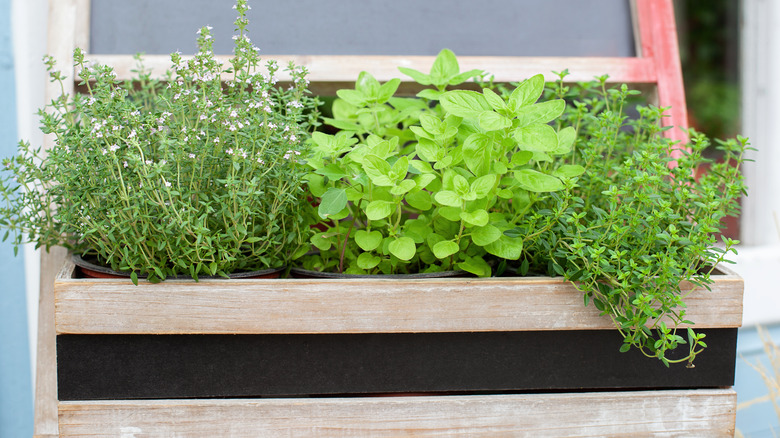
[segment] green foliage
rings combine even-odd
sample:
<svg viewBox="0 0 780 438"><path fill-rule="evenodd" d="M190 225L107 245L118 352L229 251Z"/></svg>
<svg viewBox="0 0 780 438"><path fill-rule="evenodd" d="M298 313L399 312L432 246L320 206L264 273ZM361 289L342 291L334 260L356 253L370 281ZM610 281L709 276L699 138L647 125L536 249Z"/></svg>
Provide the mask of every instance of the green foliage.
<svg viewBox="0 0 780 438"><path fill-rule="evenodd" d="M399 69L422 85L433 85L420 92L417 98L393 97L401 80L394 79L382 84L367 72L360 73L353 90L339 90L333 109L334 117L325 121L341 131L335 135L313 134L311 155L305 158L313 173L308 176L311 195L319 198L318 214L322 221L311 241L320 253L304 258L304 267L355 274L433 272L458 268L480 276L490 276L496 258L518 260L527 241L539 237L539 233L511 237L505 234L520 224L536 202L572 187L584 168L566 165L556 157L569 153L573 144L573 128L557 130L548 124L563 113L566 103L559 98L537 103L545 87L541 74L522 83L505 98L486 88L482 92L447 89L483 72L475 70L461 73L453 52L442 50L428 74L407 68ZM550 217L564 213L562 208Z"/></svg>
<svg viewBox="0 0 780 438"><path fill-rule="evenodd" d="M629 118L626 114L632 95L639 94L624 87L606 89L605 77L594 83L568 87L563 84L564 72L559 83L547 91L547 95L567 99L571 104L560 118L559 123L577 127L577 138L572 152L563 157L569 166L560 166L558 172L583 171L570 198L546 198L518 229L522 235L551 222L545 210L565 208L565 213L538 239L525 245L522 258L528 270L562 276L571 281L583 292L585 305L591 304L610 317L624 338L623 352L634 347L666 364L685 361L690 365L705 346L704 336L689 329L682 333L679 325L687 323L684 300L687 292L681 286L687 283L707 288L714 265L723 261L737 242L727 239L717 246L716 234L724 217L739 212L738 198L746 191L739 169L749 142L741 137L716 144L725 159L715 163L701 155L710 142L702 135L691 131L691 141L684 150L665 138L660 123L664 109L651 106L637 106L638 118ZM681 344L688 344L688 355L667 355ZM710 165L708 173L698 176L704 165Z"/></svg>
<svg viewBox="0 0 780 438"><path fill-rule="evenodd" d="M64 245L75 252L92 254L115 270L123 270L148 275L151 282L173 275L186 273L194 277L281 266L306 250L309 237L304 181L307 170L298 157L306 151L308 131L315 117L316 101L307 95L306 71L291 64L287 69L293 80L289 88L276 85L277 64L271 60L262 69L257 50L246 35L246 0L237 0L235 56L224 66L213 55L210 28L204 27L198 33L199 52L188 61L176 53L171 56L173 69L167 72L167 83L153 81L141 65L134 80L121 85L110 67L88 65L79 49L74 54L75 63L87 95L62 96L41 112L43 132L54 135L55 146L46 154L22 142L17 157L3 161L7 169L0 187L6 206L1 210L0 221L11 232L17 245L27 240L41 246ZM47 62L52 81L64 81L50 58Z"/></svg>

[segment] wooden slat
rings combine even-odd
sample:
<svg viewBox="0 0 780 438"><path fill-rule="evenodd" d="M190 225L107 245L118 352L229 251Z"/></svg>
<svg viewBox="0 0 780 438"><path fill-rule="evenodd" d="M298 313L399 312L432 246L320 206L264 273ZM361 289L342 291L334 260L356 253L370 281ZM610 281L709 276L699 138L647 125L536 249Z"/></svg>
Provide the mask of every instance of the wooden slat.
<svg viewBox="0 0 780 438"><path fill-rule="evenodd" d="M584 307L581 293L561 278L493 278L394 280L371 279L327 280L291 279L255 280L171 280L156 284L141 281L137 287L128 280L72 279L72 263L62 270L55 284L57 332L61 334L185 334L204 333L209 334L415 332L552 330L613 329L612 323L592 306ZM719 275L711 291L693 291L687 298L688 318L701 328L737 327L741 325L743 280L736 275Z"/></svg>
<svg viewBox="0 0 780 438"><path fill-rule="evenodd" d="M736 393L732 389L655 391L473 396L444 396L307 399L189 400L60 402L60 436L125 436L264 437L288 436L301 437L456 436L481 437L509 436L548 437L573 436L589 437L672 436L733 437L735 425Z"/></svg>
<svg viewBox="0 0 780 438"><path fill-rule="evenodd" d="M651 60L639 58L528 57L468 56L458 57L461 72L473 69L483 69L494 75L497 82L519 81L542 72L549 81L557 79L551 72L569 69L571 75L566 78L570 81L588 81L597 76L609 74L611 83L655 83L657 79L655 68ZM407 82L412 80L398 71L397 67L402 66L428 72L435 58L431 56L363 56L341 55L337 56L319 55L272 55L263 55L263 59L276 59L282 67L290 61L305 67L309 70L309 81L316 82L354 83L360 71L368 71L380 81L386 81L393 78L400 78ZM137 63L130 55L90 55L86 58L91 62L113 66L119 80L127 80L135 75L130 71L136 68ZM144 57L144 67L152 70L153 77L161 78L164 71L171 66L169 55L148 55ZM289 80L289 74L279 71L279 80ZM231 56L218 56L218 61L227 63Z"/></svg>
<svg viewBox="0 0 780 438"><path fill-rule="evenodd" d="M53 248L51 252L41 251L41 257L36 370L34 414L34 436L48 436L57 434L56 340L54 322L54 301L53 282L58 269L65 257L66 251L62 248ZM57 82L46 81L45 98L48 103L59 96L63 92L69 94L73 93L74 88L72 64L76 30L72 24L78 21L78 5L84 0L58 0L49 3L47 30L47 52L55 59L57 66L70 80L65 80L62 90ZM44 150L53 147L53 134L44 136Z"/></svg>
<svg viewBox="0 0 780 438"><path fill-rule="evenodd" d="M82 49L85 53L89 53L90 47L91 5L91 0L75 0L77 9L76 14L76 21L73 25L74 31L74 48L77 47Z"/></svg>

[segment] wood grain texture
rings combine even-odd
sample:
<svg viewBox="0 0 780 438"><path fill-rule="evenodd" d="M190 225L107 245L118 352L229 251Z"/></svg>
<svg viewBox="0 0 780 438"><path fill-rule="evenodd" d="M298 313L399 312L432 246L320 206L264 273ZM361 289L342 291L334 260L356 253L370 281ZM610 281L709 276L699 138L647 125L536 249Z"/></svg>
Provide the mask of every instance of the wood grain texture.
<svg viewBox="0 0 780 438"><path fill-rule="evenodd" d="M62 248L55 248L48 252L42 251L41 256L36 369L34 415L34 435L39 436L57 435L57 422L56 347L54 320L54 304L53 281L65 257L66 251ZM77 32L73 23L78 22L79 8L85 0L58 0L49 3L47 22L47 52L55 59L57 68L71 80L64 81L64 88L60 88L59 84L46 80L45 96L46 102L50 102L60 96L62 92L69 94L74 91L73 72L73 51ZM49 134L44 136L44 152L54 145L54 136Z"/></svg>
<svg viewBox="0 0 780 438"><path fill-rule="evenodd" d="M609 83L655 83L657 79L655 68L651 60L639 58L626 58L544 57L479 56L463 56L457 58L462 71L477 69L485 70L495 76L495 82L519 81L542 72L549 82L558 78L551 73L568 69L571 73L567 81L589 81L598 76L609 74ZM386 81L396 77L408 82L412 79L400 73L397 67L401 66L428 72L436 57L430 56L370 56L348 55L270 55L264 55L263 59L275 59L284 67L290 60L309 69L309 80L313 83L328 82L353 83L361 71L368 71L380 81ZM88 61L113 66L120 81L135 77L131 70L137 68L137 62L129 55L93 55L87 57ZM171 66L170 55L148 55L143 57L145 68L151 69L153 77L162 78L162 73ZM284 81L291 79L284 72L278 71L278 79ZM220 62L227 63L231 56L216 56ZM182 56L184 60L192 56Z"/></svg>
<svg viewBox="0 0 780 438"><path fill-rule="evenodd" d="M561 278L538 277L401 280L366 279L332 280L287 279L229 280L170 280L157 284L142 281L135 287L129 280L72 279L73 265L68 261L55 282L56 329L58 334L210 334L419 332L552 330L613 329L612 323L592 306L584 307L581 293ZM737 327L741 325L743 280L735 275L719 275L711 291L693 290L687 298L688 316L699 328Z"/></svg>
<svg viewBox="0 0 780 438"><path fill-rule="evenodd" d="M375 437L379 436L558 437L565 436L598 437L660 436L667 437L697 436L706 437L733 437L735 424L736 394L732 389L692 390L473 396L439 396L311 399L248 399L61 402L59 406L61 436L102 436L277 437Z"/></svg>

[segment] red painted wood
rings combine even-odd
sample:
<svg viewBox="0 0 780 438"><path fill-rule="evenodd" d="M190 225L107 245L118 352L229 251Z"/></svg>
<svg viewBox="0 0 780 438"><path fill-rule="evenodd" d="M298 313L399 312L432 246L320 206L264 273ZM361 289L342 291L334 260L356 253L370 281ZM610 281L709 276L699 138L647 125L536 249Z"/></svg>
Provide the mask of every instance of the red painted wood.
<svg viewBox="0 0 780 438"><path fill-rule="evenodd" d="M685 97L674 12L672 0L636 0L638 25L641 44L641 57L653 59L657 77L658 106L671 108L667 111L668 117L663 120L663 125L673 127L666 133L667 137L680 142L680 146L684 147L688 140L687 107ZM678 151L676 155L682 153Z"/></svg>

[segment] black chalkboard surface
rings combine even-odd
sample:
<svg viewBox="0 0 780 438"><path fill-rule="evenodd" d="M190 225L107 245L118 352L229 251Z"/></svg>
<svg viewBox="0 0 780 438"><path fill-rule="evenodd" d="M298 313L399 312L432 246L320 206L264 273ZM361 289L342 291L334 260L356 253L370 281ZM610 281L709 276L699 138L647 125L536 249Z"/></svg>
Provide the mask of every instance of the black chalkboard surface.
<svg viewBox="0 0 780 438"><path fill-rule="evenodd" d="M264 54L349 55L434 55L445 46L461 56L540 56L635 57L630 0L482 0L478 2L450 0L251 0L249 36ZM232 0L91 0L90 54L167 54L178 50L185 54L195 53L196 30L205 25L212 26L217 54L231 54L234 15Z"/></svg>

